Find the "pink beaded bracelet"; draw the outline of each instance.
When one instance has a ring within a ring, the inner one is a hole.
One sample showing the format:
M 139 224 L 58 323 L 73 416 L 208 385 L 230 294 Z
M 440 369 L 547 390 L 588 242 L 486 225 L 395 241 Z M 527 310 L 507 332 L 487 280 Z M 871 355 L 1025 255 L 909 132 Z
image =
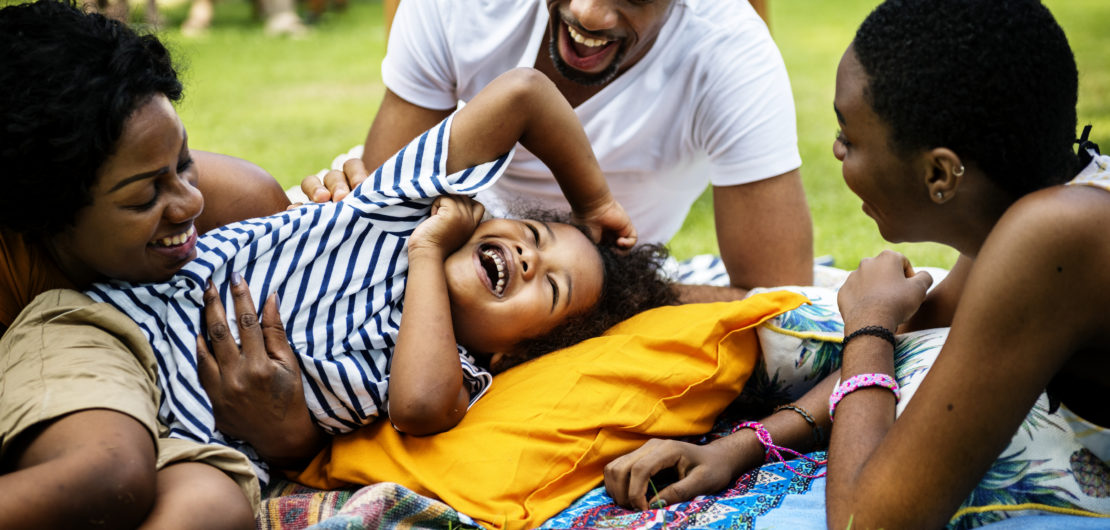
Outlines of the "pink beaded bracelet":
M 877 386 L 889 389 L 894 395 L 897 404 L 900 399 L 900 388 L 896 380 L 890 375 L 879 373 L 872 373 L 868 374 L 858 374 L 838 384 L 835 391 L 830 395 L 829 402 L 829 414 L 830 422 L 832 421 L 837 404 L 848 394 L 859 389 L 868 387 Z
M 814 475 L 807 474 L 799 471 L 787 463 L 781 452 L 784 451 L 818 466 L 822 466 L 827 464 L 827 459 L 823 460 L 819 460 L 785 447 L 775 445 L 770 434 L 767 430 L 761 423 L 753 421 L 748 421 L 739 424 L 733 432 L 746 428 L 755 430 L 757 438 L 761 444 L 765 449 L 765 460 L 769 460 L 773 457 L 782 462 L 785 467 L 797 475 L 806 478 L 819 478 L 826 475 L 826 470 Z

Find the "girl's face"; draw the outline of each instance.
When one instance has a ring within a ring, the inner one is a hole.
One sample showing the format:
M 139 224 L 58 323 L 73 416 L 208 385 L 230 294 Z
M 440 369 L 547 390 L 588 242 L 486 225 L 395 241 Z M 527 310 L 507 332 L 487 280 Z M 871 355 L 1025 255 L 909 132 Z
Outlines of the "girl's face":
M 466 244 L 449 256 L 445 264 L 453 324 L 457 342 L 476 352 L 492 354 L 511 352 L 521 341 L 544 334 L 571 317 L 589 309 L 599 300 L 603 282 L 603 265 L 596 247 L 582 232 L 570 225 L 526 220 L 493 219 L 480 224 Z
M 927 227 L 927 218 L 923 208 L 929 204 L 924 167 L 897 154 L 893 149 L 890 128 L 878 118 L 865 96 L 867 77 L 857 58 L 853 48 L 849 47 L 838 66 L 834 109 L 840 129 L 833 144 L 833 154 L 842 164 L 842 174 L 847 185 L 863 202 L 862 208 L 876 223 L 885 240 L 895 242 L 925 240 L 921 230 Z
M 195 256 L 196 233 L 193 222 L 203 209 L 203 199 L 196 187 L 197 175 L 187 144 L 186 133 L 172 105 L 165 96 L 158 94 L 137 109 L 126 122 L 114 153 L 101 166 L 91 191 L 92 203 L 78 211 L 73 225 L 51 239 L 51 245 L 62 269 L 72 281 L 81 284 L 104 278 L 141 282 L 164 281 Z

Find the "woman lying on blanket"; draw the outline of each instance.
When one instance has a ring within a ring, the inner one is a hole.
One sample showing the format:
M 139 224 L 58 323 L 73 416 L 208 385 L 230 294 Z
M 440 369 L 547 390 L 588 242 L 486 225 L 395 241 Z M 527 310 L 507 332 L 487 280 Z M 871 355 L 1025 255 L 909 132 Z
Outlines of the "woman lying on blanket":
M 271 331 L 267 352 L 289 368 L 302 367 L 305 377 L 304 396 L 281 405 L 301 421 L 265 436 L 232 428 L 226 434 L 245 436 L 264 459 L 282 463 L 314 454 L 313 421 L 329 433 L 349 432 L 386 412 L 396 428 L 411 434 L 429 434 L 452 428 L 490 385 L 492 372 L 554 349 L 581 341 L 640 311 L 674 301 L 670 287 L 658 274 L 660 250 L 646 246 L 624 253 L 607 244 L 594 246 L 586 229 L 555 222 L 497 219 L 482 222 L 483 207 L 466 197 L 496 182 L 518 140 L 553 169 L 576 215 L 598 229 L 612 230 L 621 246 L 632 246 L 636 236 L 622 208 L 612 199 L 573 110 L 543 76 L 523 68 L 497 78 L 461 110 L 404 148 L 342 202 L 305 206 L 272 217 L 233 224 L 200 236 L 196 258 L 166 283 L 133 285 L 115 281 L 89 289 L 91 298 L 112 303 L 137 321 L 158 355 L 165 398 L 159 416 L 177 436 L 202 442 L 223 441 L 200 383 L 216 389 L 214 401 L 220 406 L 222 364 L 239 356 L 222 325 L 226 323 L 240 333 L 256 333 L 253 300 L 265 300 L 261 327 Z M 205 298 L 224 302 L 209 311 L 214 354 L 198 339 Z M 235 317 L 225 321 L 218 307 L 234 307 Z M 308 441 L 291 452 L 289 438 L 298 436 Z M 243 336 L 244 349 L 255 339 Z
M 1110 162 L 1081 141 L 1079 161 L 1072 150 L 1076 123 L 1077 71 L 1066 37 L 1047 9 L 1037 1 L 887 0 L 864 21 L 838 67 L 834 108 L 841 129 L 832 149 L 842 163 L 844 178 L 888 241 L 936 241 L 955 247 L 962 255 L 949 276 L 927 296 L 932 279 L 892 251 L 863 261 L 838 292 L 846 335 L 841 372 L 816 387 L 791 408 L 761 420 L 775 444 L 804 449 L 812 442 L 804 410 L 816 426 L 827 427 L 834 417 L 828 461 L 827 510 L 829 528 L 942 527 L 1007 444 L 1037 398 L 1047 388 L 1050 397 L 1092 423 L 1110 428 L 1110 313 L 1104 310 L 1110 290 L 1110 234 Z M 759 465 L 764 454 L 755 429 L 745 429 L 705 446 L 657 440 L 609 464 L 604 480 L 617 503 L 642 509 L 659 497 L 670 503 L 721 489 L 742 472 Z M 895 422 L 898 393 L 893 377 L 893 332 L 951 325 L 946 344 L 912 400 Z M 681 480 L 646 498 L 647 479 L 666 468 L 676 468 Z
M 90 525 L 171 527 L 187 521 L 204 528 L 254 524 L 237 490 L 255 481 L 248 460 L 227 447 L 161 441 L 156 415 L 157 392 L 151 358 L 140 351 L 112 356 L 101 346 L 142 336 L 109 331 L 107 321 L 60 334 L 68 312 L 36 313 L 44 317 L 42 332 L 7 330 L 28 304 L 51 305 L 42 293 L 55 288 L 82 289 L 105 277 L 145 281 L 166 279 L 183 264 L 194 234 L 234 221 L 283 211 L 289 204 L 279 183 L 255 165 L 226 156 L 189 150 L 182 125 L 169 101 L 180 99 L 182 88 L 165 47 L 153 36 L 139 36 L 119 22 L 84 13 L 69 3 L 47 1 L 3 7 L 0 14 L 0 177 L 5 191 L 0 200 L 0 436 L 0 528 L 53 528 Z M 126 317 L 110 310 L 93 312 L 103 317 L 111 313 L 134 328 Z

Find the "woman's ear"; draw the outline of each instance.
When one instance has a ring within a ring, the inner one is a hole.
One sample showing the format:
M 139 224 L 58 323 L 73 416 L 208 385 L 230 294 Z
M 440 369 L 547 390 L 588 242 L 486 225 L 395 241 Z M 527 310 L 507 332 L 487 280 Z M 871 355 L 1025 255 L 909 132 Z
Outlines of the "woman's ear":
M 953 198 L 958 191 L 966 170 L 958 155 L 950 149 L 942 147 L 931 149 L 926 155 L 928 167 L 926 174 L 926 187 L 930 195 L 930 199 L 937 204 L 942 204 Z

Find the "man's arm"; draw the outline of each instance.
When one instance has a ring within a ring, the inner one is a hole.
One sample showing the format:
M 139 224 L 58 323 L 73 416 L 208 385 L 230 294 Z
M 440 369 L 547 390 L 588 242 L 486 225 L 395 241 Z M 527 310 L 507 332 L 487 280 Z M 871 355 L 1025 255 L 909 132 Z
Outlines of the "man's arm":
M 198 177 L 197 186 L 205 200 L 204 210 L 195 222 L 200 233 L 237 221 L 269 215 L 283 211 L 288 207 L 289 201 L 280 184 L 264 169 L 246 160 L 211 152 L 192 150 L 191 154 L 197 166 Z
M 737 299 L 745 295 L 748 289 L 763 286 L 794 285 L 811 285 L 813 280 L 813 240 L 812 223 L 802 184 L 799 169 L 755 182 L 731 186 L 714 186 L 713 192 L 716 230 L 720 254 L 731 279 L 732 287 L 681 286 L 682 302 L 694 302 Z

